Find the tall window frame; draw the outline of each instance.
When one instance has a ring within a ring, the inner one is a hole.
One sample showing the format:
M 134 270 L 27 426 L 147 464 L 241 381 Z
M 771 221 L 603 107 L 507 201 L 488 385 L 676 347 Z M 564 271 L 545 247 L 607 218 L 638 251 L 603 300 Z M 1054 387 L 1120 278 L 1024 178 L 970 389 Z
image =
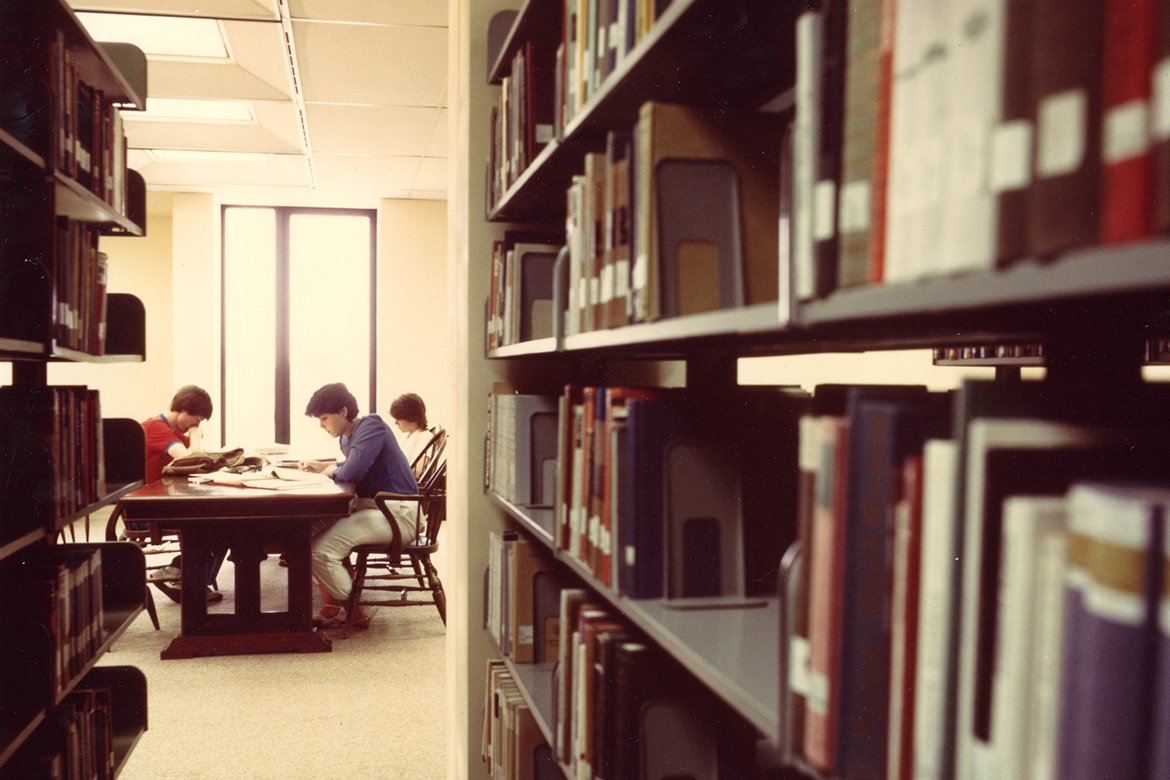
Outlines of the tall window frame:
M 226 442 L 230 388 L 228 372 L 228 215 L 231 210 L 263 210 L 274 214 L 275 266 L 275 341 L 273 345 L 275 357 L 274 396 L 274 443 L 290 444 L 292 427 L 291 398 L 292 349 L 291 340 L 291 238 L 293 217 L 300 216 L 366 217 L 369 221 L 369 289 L 368 398 L 362 399 L 356 388 L 351 388 L 360 406 L 373 410 L 377 396 L 377 209 L 335 208 L 223 204 L 221 208 L 220 321 L 220 440 Z M 323 265 L 322 272 L 328 272 L 328 267 Z

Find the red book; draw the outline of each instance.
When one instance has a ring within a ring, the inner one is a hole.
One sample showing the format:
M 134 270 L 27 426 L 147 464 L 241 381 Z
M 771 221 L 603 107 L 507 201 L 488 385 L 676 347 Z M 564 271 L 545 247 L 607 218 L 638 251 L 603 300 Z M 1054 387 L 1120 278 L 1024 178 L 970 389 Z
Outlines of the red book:
M 1102 96 L 1103 120 L 1100 229 L 1102 243 L 1123 243 L 1149 236 L 1153 231 L 1154 178 L 1153 157 L 1149 141 L 1151 82 L 1150 76 L 1156 51 L 1158 0 L 1105 0 Z
M 820 424 L 821 455 L 816 478 L 814 512 L 811 533 L 808 634 L 809 638 L 809 689 L 805 703 L 803 752 L 810 764 L 823 771 L 833 771 L 837 761 L 837 726 L 840 695 L 840 662 L 843 609 L 846 490 L 848 462 L 848 423 L 843 417 L 824 417 Z
M 896 506 L 893 597 L 892 604 L 889 736 L 889 754 L 887 780 L 912 780 L 914 773 L 913 749 L 915 722 L 915 697 L 921 550 L 923 459 L 922 455 L 911 455 L 904 460 L 900 500 Z

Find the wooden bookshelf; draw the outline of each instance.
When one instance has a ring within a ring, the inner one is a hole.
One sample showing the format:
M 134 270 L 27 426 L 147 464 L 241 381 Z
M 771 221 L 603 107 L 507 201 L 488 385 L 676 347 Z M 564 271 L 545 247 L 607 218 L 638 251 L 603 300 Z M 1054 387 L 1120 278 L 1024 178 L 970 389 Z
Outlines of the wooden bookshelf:
M 128 234 L 143 235 L 143 229 L 126 218 L 109 202 L 76 179 L 57 170 L 57 161 L 34 149 L 7 129 L 0 128 L 0 151 L 8 174 L 2 183 L 7 206 L 0 220 L 9 265 L 15 264 L 17 251 L 50 269 L 33 284 L 6 287 L 0 295 L 21 295 L 20 300 L 0 300 L 0 311 L 20 311 L 22 319 L 8 317 L 0 328 L 0 360 L 12 363 L 13 392 L 36 391 L 29 396 L 53 401 L 39 409 L 19 445 L 16 434 L 0 430 L 0 462 L 16 463 L 13 453 L 27 451 L 29 436 L 38 440 L 35 458 L 56 455 L 75 471 L 59 476 L 77 482 L 80 499 L 19 481 L 0 500 L 6 507 L 0 526 L 0 576 L 20 582 L 22 555 L 35 559 L 59 550 L 52 538 L 67 524 L 113 502 L 142 484 L 141 468 L 128 473 L 121 462 L 108 461 L 112 479 L 101 489 L 101 464 L 72 455 L 74 439 L 55 438 L 58 429 L 77 432 L 90 445 L 103 440 L 93 428 L 104 425 L 85 391 L 46 393 L 48 361 L 96 363 L 141 362 L 145 357 L 145 317 L 142 303 L 134 296 L 110 293 L 105 299 L 106 353 L 99 356 L 74 347 L 81 343 L 96 353 L 98 339 L 84 340 L 56 325 L 54 310 L 56 284 L 72 281 L 77 299 L 64 302 L 96 329 L 100 299 L 92 244 L 75 256 L 58 243 L 58 229 L 81 225 L 88 240 L 96 241 L 97 229 L 108 226 Z M 131 543 L 69 545 L 74 550 L 101 550 L 102 636 L 71 663 L 68 681 L 54 664 L 61 651 L 51 628 L 34 638 L 0 635 L 0 642 L 9 648 L 20 642 L 30 695 L 20 695 L 19 686 L 7 687 L 0 704 L 0 778 L 15 778 L 13 765 L 59 751 L 56 710 L 70 692 L 89 686 L 110 688 L 115 777 L 146 727 L 146 687 L 143 673 L 129 667 L 101 667 L 102 658 L 144 608 L 146 590 L 144 553 Z M 139 66 L 134 74 L 143 84 L 134 87 L 117 68 L 108 53 L 91 39 L 65 0 L 11 0 L 0 5 L 0 22 L 9 43 L 52 39 L 49 49 L 66 52 L 79 81 L 104 94 L 107 110 L 102 121 L 113 123 L 114 106 L 145 108 L 144 73 Z M 112 428 L 105 438 L 106 452 L 89 452 L 91 459 L 132 450 L 141 458 L 141 430 L 136 424 L 128 439 L 118 440 L 127 429 Z M 43 621 L 18 605 L 6 605 L 6 626 Z M 33 76 L 43 84 L 55 83 L 48 56 Z M 108 194 L 96 166 L 86 174 L 96 178 L 92 189 Z M 144 64 L 142 53 L 123 49 L 117 55 Z M 56 111 L 44 133 L 57 138 Z M 100 137 L 100 128 L 93 130 L 95 149 Z M 5 670 L 9 678 L 21 670 Z

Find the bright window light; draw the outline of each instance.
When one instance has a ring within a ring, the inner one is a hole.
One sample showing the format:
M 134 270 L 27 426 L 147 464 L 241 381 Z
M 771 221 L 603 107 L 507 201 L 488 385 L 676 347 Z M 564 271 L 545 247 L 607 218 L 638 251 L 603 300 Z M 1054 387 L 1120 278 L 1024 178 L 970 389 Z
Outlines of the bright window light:
M 95 41 L 130 43 L 137 46 L 148 56 L 177 57 L 193 57 L 227 59 L 228 53 L 219 23 L 214 19 L 78 12 L 77 16 Z
M 254 123 L 254 118 L 248 103 L 236 101 L 201 100 L 168 98 L 148 98 L 146 111 L 140 112 L 135 111 L 122 113 L 125 119 L 136 121 L 155 121 L 217 123 Z
M 257 164 L 265 164 L 268 156 L 258 153 L 229 152 L 190 150 L 168 150 L 152 149 L 148 153 L 160 162 L 197 163 Z

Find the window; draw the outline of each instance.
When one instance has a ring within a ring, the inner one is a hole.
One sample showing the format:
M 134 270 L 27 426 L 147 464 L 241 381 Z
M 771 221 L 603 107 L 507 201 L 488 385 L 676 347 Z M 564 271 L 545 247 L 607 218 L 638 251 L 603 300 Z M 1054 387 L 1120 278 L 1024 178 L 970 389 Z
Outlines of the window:
M 370 411 L 376 396 L 374 338 L 375 308 L 375 213 L 371 211 L 227 206 L 223 211 L 223 318 L 221 424 L 227 446 L 260 446 L 274 442 L 290 444 L 295 453 L 324 456 L 336 450 L 320 430 L 316 421 L 303 416 L 305 406 L 313 391 L 328 382 L 343 381 L 354 395 L 363 414 Z

